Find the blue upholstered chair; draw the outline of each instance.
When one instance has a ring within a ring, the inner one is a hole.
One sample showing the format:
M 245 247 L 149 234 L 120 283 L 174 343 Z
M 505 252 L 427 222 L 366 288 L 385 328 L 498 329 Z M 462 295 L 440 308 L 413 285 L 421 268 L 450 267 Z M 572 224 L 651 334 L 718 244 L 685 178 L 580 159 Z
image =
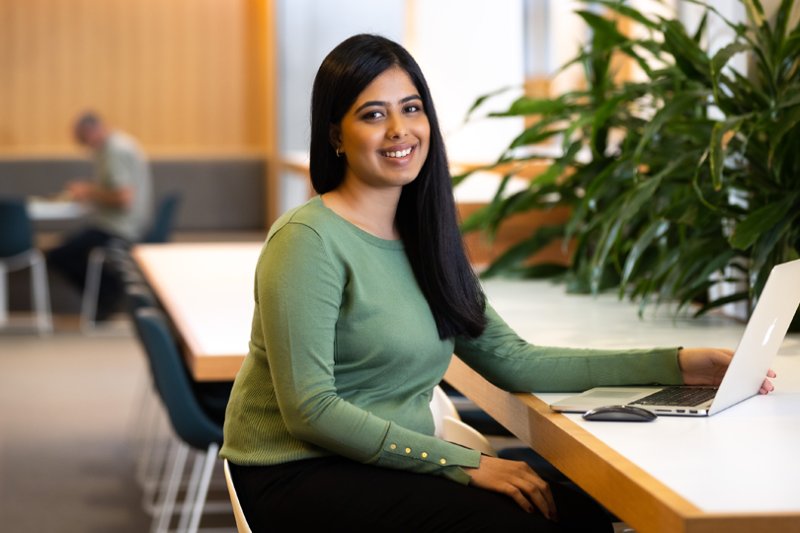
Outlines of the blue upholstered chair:
M 130 316 L 133 321 L 135 313 L 139 308 L 148 307 L 155 308 L 157 305 L 156 298 L 149 287 L 145 283 L 137 282 L 132 282 L 128 283 L 124 283 L 125 299 L 125 310 Z
M 163 198 L 160 203 L 153 226 L 143 238 L 141 243 L 162 243 L 167 242 L 172 231 L 180 200 L 180 196 L 176 193 L 170 193 Z
M 41 251 L 33 247 L 33 232 L 24 201 L 9 199 L 0 199 L 0 327 L 4 327 L 8 320 L 8 303 L 7 272 L 31 267 L 31 289 L 33 305 L 36 312 L 36 326 L 41 335 L 52 333 L 52 320 L 50 308 L 50 301 L 45 258 Z
M 102 271 L 104 263 L 109 262 L 118 268 L 124 268 L 125 262 L 132 262 L 128 250 L 131 243 L 113 240 L 108 246 L 100 247 L 93 249 L 89 256 L 81 313 L 81 329 L 86 333 L 93 333 L 96 328 L 96 315 L 99 296 Z M 154 224 L 139 243 L 162 243 L 167 242 L 172 231 L 180 200 L 180 196 L 176 193 L 172 193 L 165 196 L 161 201 L 158 207 Z
M 202 399 L 188 373 L 162 313 L 158 309 L 142 307 L 134 312 L 136 325 L 147 354 L 156 390 L 161 398 L 172 426 L 178 438 L 173 444 L 169 460 L 171 466 L 164 478 L 164 483 L 154 517 L 152 533 L 166 533 L 169 528 L 187 457 L 190 447 L 199 450 L 195 471 L 201 472 L 200 476 L 193 476 L 186 493 L 178 531 L 197 532 L 212 474 L 223 437 L 222 425 L 211 418 L 204 409 Z M 202 469 L 198 468 L 202 462 Z
M 153 388 L 153 381 L 150 377 L 148 371 L 148 375 L 142 376 L 139 381 L 134 413 L 131 422 L 130 436 L 129 440 L 134 446 L 137 458 L 136 479 L 145 492 L 143 500 L 143 507 L 146 512 L 151 513 L 154 506 L 153 499 L 158 477 L 158 470 L 162 464 L 158 462 L 157 448 L 161 416 L 156 393 Z M 136 310 L 146 307 L 153 308 L 157 306 L 156 299 L 149 287 L 142 283 L 124 283 L 125 299 L 125 310 L 130 317 L 137 330 L 137 336 L 144 346 L 134 317 Z

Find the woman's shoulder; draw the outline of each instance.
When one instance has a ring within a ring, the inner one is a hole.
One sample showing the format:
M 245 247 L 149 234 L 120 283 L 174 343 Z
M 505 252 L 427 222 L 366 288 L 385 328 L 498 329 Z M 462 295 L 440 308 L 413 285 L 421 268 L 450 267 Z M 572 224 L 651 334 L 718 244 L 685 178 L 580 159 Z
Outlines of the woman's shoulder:
M 303 204 L 288 211 L 281 216 L 277 220 L 270 229 L 267 239 L 267 243 L 277 234 L 288 227 L 305 227 L 322 237 L 331 223 L 329 210 L 325 208 L 321 201 L 319 196 L 315 196 Z
M 301 272 L 306 265 L 313 264 L 317 270 L 324 263 L 330 264 L 341 278 L 342 274 L 340 265 L 341 259 L 336 251 L 340 248 L 336 243 L 335 230 L 331 230 L 332 221 L 329 210 L 323 206 L 318 196 L 285 213 L 272 225 L 259 258 L 259 270 L 266 268 L 268 264 L 280 264 L 282 269 L 287 267 Z
M 404 250 L 403 242 L 382 239 L 367 232 L 341 217 L 323 203 L 320 197 L 316 196 L 305 203 L 287 212 L 274 223 L 267 238 L 267 245 L 273 242 L 276 237 L 280 235 L 280 240 L 289 240 L 298 244 L 302 242 L 316 247 L 321 245 L 331 256 L 336 256 L 342 259 L 363 254 L 374 254 L 376 248 L 385 249 L 392 253 Z

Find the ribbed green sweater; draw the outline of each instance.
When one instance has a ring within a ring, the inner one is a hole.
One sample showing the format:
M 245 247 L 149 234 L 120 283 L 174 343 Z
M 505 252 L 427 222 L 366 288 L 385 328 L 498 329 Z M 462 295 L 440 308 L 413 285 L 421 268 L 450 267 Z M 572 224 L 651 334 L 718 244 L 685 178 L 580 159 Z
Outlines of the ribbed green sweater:
M 234 384 L 227 410 L 221 456 L 239 465 L 270 465 L 335 454 L 378 466 L 439 475 L 464 484 L 471 479 L 459 466 L 477 467 L 480 453 L 433 437 L 434 425 L 429 407 L 433 387 L 442 379 L 453 353 L 497 386 L 510 391 L 584 390 L 593 386 L 654 383 L 681 384 L 676 349 L 617 351 L 538 347 L 521 340 L 487 304 L 488 327 L 478 339 L 439 339 L 435 322 L 405 254 L 402 241 L 386 241 L 357 228 L 325 207 L 318 196 L 284 215 L 272 226 L 258 262 L 255 279 L 255 306 L 249 352 Z

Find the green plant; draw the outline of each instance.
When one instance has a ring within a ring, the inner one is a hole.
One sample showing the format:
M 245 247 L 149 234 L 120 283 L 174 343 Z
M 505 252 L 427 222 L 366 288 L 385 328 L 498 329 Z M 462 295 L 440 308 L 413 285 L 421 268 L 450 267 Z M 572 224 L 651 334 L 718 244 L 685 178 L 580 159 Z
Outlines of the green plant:
M 703 297 L 714 282 L 710 276 L 726 268 L 733 279 L 746 280 L 749 290 L 707 302 L 696 314 L 733 301 L 757 298 L 773 265 L 799 257 L 800 246 L 800 27 L 786 28 L 794 0 L 783 0 L 772 25 L 767 21 L 759 0 L 741 0 L 748 12 L 749 25 L 726 23 L 735 30 L 737 40 L 710 56 L 701 44 L 710 6 L 697 31 L 691 35 L 679 20 L 650 18 L 620 1 L 590 0 L 605 7 L 616 17 L 627 17 L 647 27 L 648 37 L 634 40 L 619 32 L 616 21 L 586 11 L 577 12 L 593 30 L 593 39 L 570 64 L 582 64 L 587 88 L 548 99 L 520 98 L 498 116 L 536 115 L 535 122 L 516 138 L 493 167 L 510 168 L 490 205 L 463 222 L 463 232 L 483 230 L 493 235 L 507 216 L 532 209 L 549 209 L 556 205 L 572 205 L 573 215 L 567 224 L 542 228 L 494 262 L 482 276 L 542 277 L 558 270 L 550 266 L 525 267 L 525 259 L 557 237 L 578 241 L 570 268 L 561 274 L 573 292 L 594 292 L 619 285 L 620 292 L 640 301 L 640 314 L 650 302 L 678 301 L 678 310 Z M 532 160 L 545 159 L 530 147 L 552 139 L 561 140 L 563 152 L 525 191 L 509 195 L 504 192 L 508 180 Z M 618 55 L 633 59 L 649 78 L 644 83 L 615 83 L 612 62 Z M 737 53 L 749 53 L 755 74 L 748 77 L 727 65 Z M 457 185 L 467 174 L 452 178 Z M 473 110 L 491 95 L 477 100 Z

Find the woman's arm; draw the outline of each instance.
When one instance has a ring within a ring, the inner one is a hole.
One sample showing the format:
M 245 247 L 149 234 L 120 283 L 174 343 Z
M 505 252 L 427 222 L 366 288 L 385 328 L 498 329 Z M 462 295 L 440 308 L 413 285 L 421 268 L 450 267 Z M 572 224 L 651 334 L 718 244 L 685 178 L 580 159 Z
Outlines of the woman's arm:
M 476 467 L 480 460 L 480 454 L 434 437 L 408 430 L 343 400 L 338 394 L 335 376 L 336 323 L 346 280 L 326 252 L 322 239 L 312 228 L 298 223 L 289 223 L 273 235 L 259 263 L 256 279 L 257 297 L 266 354 L 281 415 L 291 436 L 360 462 L 386 467 L 440 475 L 465 484 L 471 479 L 459 466 Z
M 661 348 L 630 350 L 597 350 L 534 346 L 520 338 L 487 303 L 486 312 L 489 322 L 483 335 L 476 339 L 457 339 L 454 351 L 462 360 L 500 388 L 511 391 L 578 391 L 600 386 L 659 384 L 666 385 L 719 385 L 733 356 L 732 350 L 709 348 Z M 775 389 L 769 379 L 765 379 L 758 393 L 765 394 Z M 771 369 L 766 377 L 776 377 Z
M 519 337 L 487 303 L 486 313 L 489 321 L 485 332 L 477 339 L 456 339 L 455 353 L 467 364 L 500 388 L 511 391 L 573 391 L 586 390 L 596 386 L 607 386 L 656 383 L 663 384 L 682 384 L 683 380 L 678 363 L 678 348 L 660 348 L 640 350 L 596 350 L 538 346 L 530 344 Z

